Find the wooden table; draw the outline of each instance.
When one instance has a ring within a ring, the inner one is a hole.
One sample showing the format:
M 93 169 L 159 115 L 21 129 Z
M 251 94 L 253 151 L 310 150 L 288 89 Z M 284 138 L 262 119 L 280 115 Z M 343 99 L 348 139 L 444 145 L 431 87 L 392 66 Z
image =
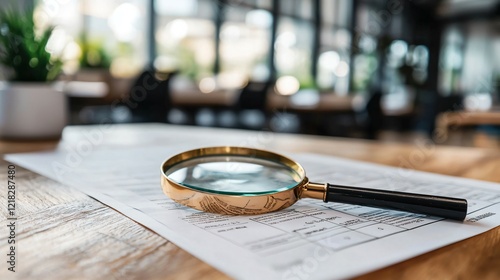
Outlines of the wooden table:
M 73 189 L 18 167 L 17 182 L 18 228 L 17 232 L 18 266 L 15 274 L 7 270 L 3 258 L 0 273 L 1 279 L 227 279 L 227 276 L 192 256 L 172 243 L 101 203 Z M 396 166 L 406 166 L 409 158 L 419 158 L 410 168 L 457 176 L 500 182 L 500 151 L 470 148 L 436 147 L 429 145 L 399 145 L 357 140 L 295 135 L 272 135 L 272 140 L 266 144 L 268 149 L 278 148 L 290 151 L 304 151 L 327 154 Z M 361 279 L 500 279 L 500 227 L 485 233 L 360 277 Z M 107 134 L 102 145 L 146 145 L 160 141 L 168 134 L 195 130 L 199 128 L 170 126 L 156 124 L 142 125 L 119 125 Z M 53 149 L 58 142 L 0 142 L 0 153 Z M 63 143 L 70 144 L 79 140 L 83 131 L 93 127 L 67 127 L 63 136 Z M 246 139 L 251 139 L 259 133 L 233 130 L 219 130 L 203 128 L 221 136 L 236 135 Z M 2 228 L 6 223 L 6 187 L 0 193 Z M 7 230 L 1 229 L 0 234 L 0 253 L 5 257 L 7 250 Z M 3 161 L 0 165 L 0 175 L 2 182 L 6 182 L 7 163 Z
M 340 96 L 333 93 L 325 93 L 319 94 L 317 103 L 309 105 L 305 105 L 295 104 L 292 100 L 292 96 L 285 96 L 277 94 L 272 87 L 268 92 L 266 101 L 267 105 L 267 110 L 271 112 L 276 111 L 281 111 L 285 110 L 299 112 L 313 112 L 317 113 L 326 112 L 349 112 L 353 110 L 353 98 L 351 95 L 345 96 Z M 237 89 L 232 90 L 228 89 L 227 90 L 219 89 L 209 93 L 203 93 L 196 88 L 181 90 L 173 90 L 171 96 L 173 106 L 182 107 L 230 107 L 236 104 L 241 90 Z
M 317 103 L 309 105 L 303 105 L 297 104 L 292 101 L 292 96 L 287 96 L 279 95 L 272 90 L 268 93 L 267 102 L 267 109 L 270 111 L 281 111 L 304 112 L 320 113 L 337 112 L 349 112 L 353 111 L 353 96 L 340 96 L 333 93 L 325 93 L 319 94 L 318 98 Z
M 456 111 L 454 112 L 445 112 L 438 115 L 436 119 L 436 137 L 442 141 L 445 141 L 448 137 L 450 128 L 455 128 L 462 126 L 490 125 L 500 125 L 500 111 L 487 111 L 483 112 L 463 111 Z
M 209 93 L 204 93 L 196 88 L 192 88 L 180 91 L 172 90 L 171 97 L 173 106 L 184 107 L 208 107 L 212 106 L 227 107 L 233 106 L 237 100 L 239 94 L 239 90 L 227 90 L 219 89 Z

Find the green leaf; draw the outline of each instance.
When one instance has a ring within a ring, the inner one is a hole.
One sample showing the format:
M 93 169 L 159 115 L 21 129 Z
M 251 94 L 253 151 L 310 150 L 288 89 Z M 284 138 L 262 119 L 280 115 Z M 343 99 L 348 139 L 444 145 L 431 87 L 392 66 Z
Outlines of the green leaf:
M 13 75 L 10 80 L 19 81 L 35 81 L 39 82 L 50 81 L 56 78 L 61 73 L 62 67 L 62 63 L 59 59 L 53 58 L 46 48 L 48 42 L 55 28 L 51 27 L 43 30 L 38 37 L 35 33 L 35 26 L 33 18 L 33 10 L 19 11 L 15 11 L 12 9 L 5 9 L 0 12 L 0 63 L 13 70 Z

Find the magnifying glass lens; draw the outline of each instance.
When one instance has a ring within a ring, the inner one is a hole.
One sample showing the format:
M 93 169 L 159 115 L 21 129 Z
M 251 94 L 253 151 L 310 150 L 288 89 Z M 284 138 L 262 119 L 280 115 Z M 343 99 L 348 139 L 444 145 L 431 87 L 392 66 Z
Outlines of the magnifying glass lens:
M 169 169 L 165 171 L 165 175 L 171 180 L 179 184 L 187 187 L 205 192 L 220 194 L 246 196 L 253 196 L 257 195 L 270 194 L 293 188 L 302 180 L 301 176 L 294 170 L 284 164 L 265 159 L 247 156 L 233 155 L 216 155 L 210 156 L 197 157 L 183 161 L 173 166 Z

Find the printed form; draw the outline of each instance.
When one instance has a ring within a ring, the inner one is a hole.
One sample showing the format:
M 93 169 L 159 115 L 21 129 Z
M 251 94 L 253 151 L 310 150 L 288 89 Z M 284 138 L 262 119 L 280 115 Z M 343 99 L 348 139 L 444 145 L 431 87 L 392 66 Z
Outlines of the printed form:
M 80 162 L 69 164 L 70 155 L 63 149 L 51 152 L 8 155 L 7 160 L 82 191 L 108 205 L 147 227 L 230 276 L 240 279 L 337 279 L 353 277 L 393 264 L 489 230 L 500 225 L 500 184 L 439 175 L 319 155 L 301 154 L 290 156 L 303 165 L 311 181 L 439 195 L 466 198 L 469 202 L 468 215 L 464 223 L 435 217 L 368 207 L 335 203 L 325 203 L 319 200 L 303 199 L 291 207 L 277 212 L 254 216 L 229 216 L 200 212 L 175 203 L 163 194 L 160 184 L 160 165 L 166 158 L 197 145 L 183 147 L 161 146 L 137 148 L 96 149 Z

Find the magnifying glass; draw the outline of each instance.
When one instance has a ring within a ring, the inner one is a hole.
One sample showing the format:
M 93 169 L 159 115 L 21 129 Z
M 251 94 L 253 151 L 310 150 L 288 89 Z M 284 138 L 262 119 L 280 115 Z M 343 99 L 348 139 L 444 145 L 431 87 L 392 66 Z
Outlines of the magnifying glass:
M 250 148 L 225 146 L 203 148 L 191 150 L 178 154 L 166 160 L 162 165 L 161 183 L 164 193 L 178 203 L 201 211 L 232 215 L 248 215 L 261 214 L 280 210 L 289 207 L 302 198 L 309 198 L 320 199 L 326 202 L 335 202 L 398 210 L 435 216 L 463 221 L 467 212 L 467 201 L 463 199 L 383 190 L 362 188 L 325 183 L 312 183 L 306 176 L 305 170 L 300 164 L 289 158 L 272 152 Z

